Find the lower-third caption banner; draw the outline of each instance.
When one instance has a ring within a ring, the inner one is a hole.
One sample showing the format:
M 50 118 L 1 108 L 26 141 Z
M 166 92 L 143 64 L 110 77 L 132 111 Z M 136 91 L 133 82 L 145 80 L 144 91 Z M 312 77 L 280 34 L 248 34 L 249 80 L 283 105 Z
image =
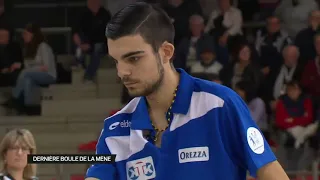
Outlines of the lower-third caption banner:
M 28 163 L 31 164 L 105 164 L 114 163 L 116 155 L 88 155 L 68 154 L 31 154 L 29 155 L 28 156 Z

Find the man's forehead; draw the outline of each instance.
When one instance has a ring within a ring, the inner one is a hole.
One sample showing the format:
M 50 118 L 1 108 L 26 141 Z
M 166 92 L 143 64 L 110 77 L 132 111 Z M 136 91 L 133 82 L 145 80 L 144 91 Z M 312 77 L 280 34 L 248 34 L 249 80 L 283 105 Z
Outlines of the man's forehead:
M 145 51 L 143 52 L 148 51 L 149 48 L 150 50 L 150 45 L 145 42 L 143 38 L 139 35 L 136 35 L 132 36 L 126 36 L 113 40 L 108 38 L 108 45 L 109 53 L 112 57 L 117 58 L 119 58 L 125 54 L 129 53 L 130 52 Z

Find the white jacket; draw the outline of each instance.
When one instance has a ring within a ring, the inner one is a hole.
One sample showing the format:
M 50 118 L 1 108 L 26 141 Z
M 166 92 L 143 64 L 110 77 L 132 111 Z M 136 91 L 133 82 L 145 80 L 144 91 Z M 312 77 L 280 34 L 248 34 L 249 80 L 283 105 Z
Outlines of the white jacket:
M 229 35 L 233 35 L 242 34 L 242 30 L 243 20 L 241 11 L 237 8 L 233 7 L 231 7 L 224 15 L 223 25 L 228 29 L 227 31 Z M 208 32 L 214 28 L 213 20 L 219 16 L 220 14 L 220 10 L 214 10 L 209 17 L 208 22 L 205 28 L 205 32 Z

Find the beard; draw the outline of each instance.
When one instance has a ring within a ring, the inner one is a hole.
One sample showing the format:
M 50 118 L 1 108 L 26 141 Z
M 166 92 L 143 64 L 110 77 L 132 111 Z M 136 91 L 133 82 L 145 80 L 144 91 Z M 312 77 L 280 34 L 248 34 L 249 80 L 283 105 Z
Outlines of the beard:
M 133 97 L 147 96 L 155 92 L 159 89 L 162 84 L 164 77 L 164 69 L 161 63 L 160 57 L 157 55 L 156 54 L 157 65 L 158 75 L 158 79 L 150 83 L 146 83 L 144 89 L 140 91 L 138 91 L 134 89 L 127 88 L 128 93 L 130 97 L 135 98 Z

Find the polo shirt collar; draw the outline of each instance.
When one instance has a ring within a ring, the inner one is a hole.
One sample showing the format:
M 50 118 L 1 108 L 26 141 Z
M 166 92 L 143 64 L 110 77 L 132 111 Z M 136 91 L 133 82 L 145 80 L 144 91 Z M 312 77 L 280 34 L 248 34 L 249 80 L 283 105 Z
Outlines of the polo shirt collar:
M 176 97 L 175 101 L 172 106 L 172 113 L 177 114 L 187 114 L 189 110 L 192 95 L 194 87 L 194 81 L 193 77 L 188 74 L 182 69 L 176 69 L 177 71 L 180 75 L 180 79 L 176 95 Z M 153 129 L 148 111 L 148 109 L 146 97 L 140 97 L 140 99 L 135 111 L 133 112 L 132 116 L 131 125 L 131 129 Z

